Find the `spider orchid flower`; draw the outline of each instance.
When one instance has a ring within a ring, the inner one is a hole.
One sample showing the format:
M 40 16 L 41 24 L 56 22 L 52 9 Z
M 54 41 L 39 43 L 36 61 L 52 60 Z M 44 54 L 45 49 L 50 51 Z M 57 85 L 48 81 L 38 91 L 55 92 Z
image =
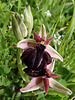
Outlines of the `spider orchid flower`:
M 32 80 L 26 85 L 28 86 L 24 86 L 26 87 L 20 89 L 21 93 L 22 91 L 23 93 L 32 91 L 40 89 L 38 90 L 45 90 L 45 95 L 47 93 L 49 86 L 53 89 L 58 92 L 64 93 L 70 95 L 72 94 L 72 91 L 65 87 L 55 80 L 53 78 L 61 77 L 59 75 L 51 74 L 52 75 L 48 78 L 38 77 L 30 79 Z M 52 74 L 54 68 L 54 64 L 55 62 L 53 58 L 52 60 L 52 64 L 51 62 L 50 66 L 48 66 L 48 70 L 49 68 Z
M 54 89 L 60 92 L 67 93 L 67 94 L 71 94 L 72 92 L 68 89 L 61 85 L 52 78 L 56 78 L 61 76 L 54 74 L 52 74 L 54 67 L 54 62 L 55 62 L 54 58 L 56 58 L 62 61 L 63 61 L 63 59 L 59 53 L 53 48 L 49 45 L 50 41 L 54 38 L 53 37 L 46 39 L 46 30 L 44 25 L 42 25 L 40 29 L 39 36 L 33 29 L 34 39 L 25 39 L 20 41 L 17 45 L 17 47 L 22 49 L 24 50 L 22 54 L 21 59 L 25 64 L 28 67 L 24 69 L 25 73 L 29 76 L 33 78 L 32 79 L 29 83 L 25 88 L 21 88 L 20 91 L 25 92 L 31 91 L 39 89 L 45 89 L 45 94 L 47 93 L 48 89 L 49 86 Z
M 40 29 L 39 36 L 33 29 L 34 39 L 25 39 L 20 41 L 17 45 L 17 47 L 23 49 L 24 51 L 22 54 L 21 59 L 25 64 L 25 65 L 28 67 L 24 70 L 27 75 L 31 77 L 42 77 L 40 76 L 46 77 L 50 77 L 50 72 L 48 68 L 46 67 L 49 66 L 52 61 L 53 58 L 57 58 L 62 61 L 63 61 L 63 59 L 59 53 L 49 45 L 49 43 L 53 38 L 53 37 L 46 39 L 46 30 L 44 25 L 42 25 Z

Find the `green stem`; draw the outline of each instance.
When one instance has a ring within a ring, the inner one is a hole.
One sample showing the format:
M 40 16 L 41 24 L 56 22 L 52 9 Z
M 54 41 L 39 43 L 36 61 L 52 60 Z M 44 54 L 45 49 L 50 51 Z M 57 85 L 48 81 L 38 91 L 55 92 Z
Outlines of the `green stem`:
M 26 79 L 24 71 L 22 70 L 23 66 L 22 68 L 22 63 L 20 59 L 20 49 L 18 49 L 17 58 L 17 64 L 19 73 L 24 81 L 26 81 Z

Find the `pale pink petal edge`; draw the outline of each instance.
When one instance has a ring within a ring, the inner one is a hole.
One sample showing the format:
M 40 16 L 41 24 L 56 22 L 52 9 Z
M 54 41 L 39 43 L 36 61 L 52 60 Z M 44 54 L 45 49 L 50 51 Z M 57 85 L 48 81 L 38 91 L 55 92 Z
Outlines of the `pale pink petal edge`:
M 27 92 L 39 89 L 42 85 L 42 78 L 32 78 L 30 82 L 23 88 L 20 89 L 21 92 Z
M 63 59 L 61 55 L 53 48 L 49 45 L 47 45 L 45 51 L 46 51 L 52 56 L 50 57 L 56 58 L 63 62 Z
M 55 61 L 53 58 L 52 61 L 48 66 L 47 64 L 47 70 L 48 70 L 52 73 L 54 69 Z
M 35 47 L 36 45 L 36 41 L 33 39 L 24 39 L 20 41 L 19 41 L 17 45 L 18 48 L 24 49 L 28 47 Z

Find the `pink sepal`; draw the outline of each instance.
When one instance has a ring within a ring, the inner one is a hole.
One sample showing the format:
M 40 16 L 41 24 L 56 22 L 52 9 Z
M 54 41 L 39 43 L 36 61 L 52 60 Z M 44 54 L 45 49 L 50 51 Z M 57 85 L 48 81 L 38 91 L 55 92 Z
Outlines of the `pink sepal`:
M 35 86 L 41 82 L 42 82 L 42 78 L 32 78 L 30 82 L 23 88 L 20 89 L 20 91 L 24 91 L 31 88 Z
M 34 38 L 36 42 L 45 41 L 41 38 L 40 37 L 33 29 Z
M 49 79 L 48 78 L 44 78 L 43 81 L 44 81 L 45 91 L 45 95 L 47 93 L 49 86 Z
M 53 38 L 53 36 L 45 40 L 45 45 L 48 45 Z
M 61 76 L 54 74 L 53 74 L 49 77 L 51 78 L 55 78 L 60 77 L 61 79 Z
M 32 39 L 26 39 L 19 41 L 17 45 L 18 48 L 25 49 L 29 47 L 35 47 L 36 45 L 36 41 Z

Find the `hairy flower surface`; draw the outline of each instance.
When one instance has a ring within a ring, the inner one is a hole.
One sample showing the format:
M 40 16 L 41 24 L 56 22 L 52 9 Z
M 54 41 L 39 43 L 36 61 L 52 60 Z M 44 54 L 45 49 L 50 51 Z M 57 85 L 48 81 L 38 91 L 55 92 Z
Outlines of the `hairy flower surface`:
M 46 30 L 44 25 L 42 25 L 40 29 L 39 36 L 33 29 L 34 39 L 25 39 L 21 41 L 17 44 L 17 47 L 22 49 L 25 51 L 22 54 L 21 58 L 23 62 L 24 62 L 27 67 L 24 71 L 25 71 L 25 72 L 28 76 L 32 77 L 32 79 L 28 85 L 24 88 L 20 89 L 22 92 L 26 92 L 34 90 L 41 89 L 42 87 L 43 91 L 45 88 L 45 94 L 47 93 L 48 89 L 49 86 L 56 90 L 60 92 L 68 91 L 69 93 L 66 94 L 71 94 L 71 91 L 66 88 L 65 87 L 61 85 L 53 79 L 51 78 L 56 78 L 61 76 L 53 74 L 52 74 L 54 67 L 54 62 L 55 62 L 54 58 L 56 58 L 62 61 L 63 61 L 63 59 L 59 53 L 53 48 L 49 45 L 50 41 L 54 38 L 53 37 L 46 39 Z M 60 91 L 61 90 L 63 91 Z

